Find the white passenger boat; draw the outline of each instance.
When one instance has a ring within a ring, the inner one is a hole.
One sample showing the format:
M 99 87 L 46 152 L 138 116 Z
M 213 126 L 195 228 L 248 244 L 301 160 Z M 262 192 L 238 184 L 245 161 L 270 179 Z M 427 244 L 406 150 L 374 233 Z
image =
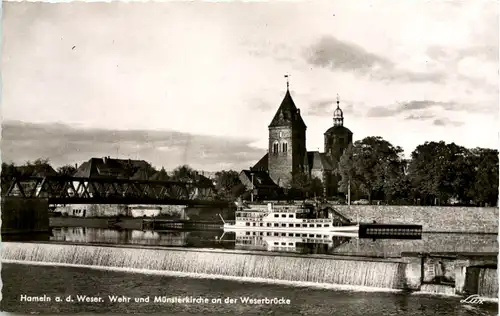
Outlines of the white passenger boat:
M 274 205 L 270 203 L 265 207 L 252 207 L 242 208 L 236 211 L 235 216 L 235 221 L 226 221 L 221 217 L 224 223 L 224 231 L 232 232 L 243 231 L 255 231 L 262 232 L 265 236 L 272 236 L 266 233 L 275 233 L 284 232 L 296 234 L 327 234 L 333 236 L 337 233 L 344 237 L 347 232 L 354 237 L 358 237 L 359 228 L 359 224 L 350 224 L 346 225 L 331 218 L 315 218 L 310 207 L 305 206 L 287 205 Z

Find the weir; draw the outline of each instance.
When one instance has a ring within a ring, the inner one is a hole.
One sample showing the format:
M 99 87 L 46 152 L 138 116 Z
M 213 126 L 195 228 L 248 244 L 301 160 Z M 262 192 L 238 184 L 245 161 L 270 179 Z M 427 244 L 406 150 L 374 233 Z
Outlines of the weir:
M 390 289 L 403 289 L 405 285 L 405 263 L 392 260 L 372 260 L 320 258 L 299 256 L 262 254 L 246 252 L 179 249 L 171 249 L 120 247 L 43 243 L 25 243 L 7 242 L 2 245 L 1 258 L 5 260 L 75 265 L 95 267 L 124 268 L 157 271 L 165 271 L 263 279 L 270 279 L 284 281 L 309 282 L 321 284 L 332 284 L 371 287 Z

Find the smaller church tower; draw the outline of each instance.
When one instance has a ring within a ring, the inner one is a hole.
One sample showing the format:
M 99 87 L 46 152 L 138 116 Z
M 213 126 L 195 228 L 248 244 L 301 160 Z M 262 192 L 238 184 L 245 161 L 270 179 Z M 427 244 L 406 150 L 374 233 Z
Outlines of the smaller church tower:
M 306 126 L 301 116 L 300 111 L 296 106 L 290 94 L 289 87 L 288 76 L 284 76 L 287 78 L 287 90 L 285 96 L 272 121 L 269 126 L 269 144 L 268 165 L 269 175 L 274 182 L 281 187 L 287 188 L 290 187 L 292 180 L 292 174 L 303 171 L 303 163 L 305 159 L 306 151 Z
M 344 119 L 343 112 L 340 107 L 340 100 L 338 94 L 337 96 L 336 108 L 333 113 L 333 126 L 326 131 L 324 135 L 324 152 L 331 162 L 332 166 L 334 170 L 338 167 L 338 163 L 343 153 L 352 142 L 353 134 L 348 128 L 344 127 Z M 332 174 L 330 177 L 329 184 L 328 195 L 335 194 L 337 193 L 337 184 L 340 179 Z

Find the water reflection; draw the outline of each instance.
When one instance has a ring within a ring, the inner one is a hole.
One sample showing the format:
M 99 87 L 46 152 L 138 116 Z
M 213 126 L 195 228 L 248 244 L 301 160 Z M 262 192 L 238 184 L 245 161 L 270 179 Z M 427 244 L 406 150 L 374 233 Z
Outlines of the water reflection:
M 280 231 L 279 236 L 275 236 L 274 232 L 269 236 L 254 231 L 250 232 L 243 231 L 236 233 L 230 233 L 221 231 L 176 231 L 126 230 L 72 227 L 58 227 L 53 229 L 49 240 L 86 243 L 107 243 L 164 246 L 177 247 L 218 248 L 263 251 L 348 255 L 378 257 L 399 257 L 402 252 L 498 252 L 498 235 L 474 234 L 423 234 L 422 240 L 396 240 L 392 239 L 378 240 L 351 238 L 347 236 L 325 234 L 310 236 L 289 236 L 287 232 L 284 237 Z

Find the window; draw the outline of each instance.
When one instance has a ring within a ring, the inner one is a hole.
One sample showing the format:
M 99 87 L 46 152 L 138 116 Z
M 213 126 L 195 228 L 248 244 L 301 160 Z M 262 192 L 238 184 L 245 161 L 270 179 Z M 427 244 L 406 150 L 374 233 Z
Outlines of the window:
M 256 223 L 252 223 L 252 226 L 256 226 Z
M 246 235 L 250 235 L 250 232 L 246 232 Z
M 259 226 L 262 227 L 263 225 L 263 223 L 260 223 Z
M 279 243 L 278 242 L 274 242 L 274 245 L 279 245 Z
M 285 246 L 287 244 L 284 242 L 282 242 L 281 245 Z
M 295 224 L 295 227 L 300 227 L 300 224 Z
M 267 223 L 267 227 L 270 227 L 271 225 L 271 223 Z
M 289 246 L 293 246 L 293 243 L 289 243 Z
M 279 234 L 275 232 L 274 235 L 275 236 L 279 236 Z
M 250 223 L 247 222 L 246 224 L 245 222 L 246 226 L 250 226 Z
M 289 238 L 290 237 L 293 237 L 293 233 L 288 233 Z
M 282 152 L 287 152 L 287 142 L 284 142 L 282 145 Z
M 309 227 L 314 227 L 314 224 L 309 224 Z
M 269 232 L 267 232 L 266 235 L 269 236 L 272 234 Z
M 288 217 L 293 218 L 294 216 L 294 214 L 289 214 Z
M 286 227 L 286 224 L 282 223 L 281 226 L 282 227 Z
M 277 218 L 279 217 L 279 214 L 274 214 L 274 217 Z
M 285 218 L 286 216 L 286 214 L 282 214 L 281 217 Z
M 283 237 L 286 236 L 286 233 L 281 233 L 281 237 L 282 235 Z
M 322 224 L 317 224 L 317 227 L 322 227 Z
M 329 227 L 330 225 L 329 224 L 325 224 L 324 227 Z
M 273 145 L 273 153 L 278 153 L 279 151 L 279 146 L 278 142 L 275 142 Z
M 278 223 L 274 223 L 274 227 L 278 227 L 280 225 Z
M 279 132 L 279 136 L 280 138 L 283 137 L 283 132 Z

